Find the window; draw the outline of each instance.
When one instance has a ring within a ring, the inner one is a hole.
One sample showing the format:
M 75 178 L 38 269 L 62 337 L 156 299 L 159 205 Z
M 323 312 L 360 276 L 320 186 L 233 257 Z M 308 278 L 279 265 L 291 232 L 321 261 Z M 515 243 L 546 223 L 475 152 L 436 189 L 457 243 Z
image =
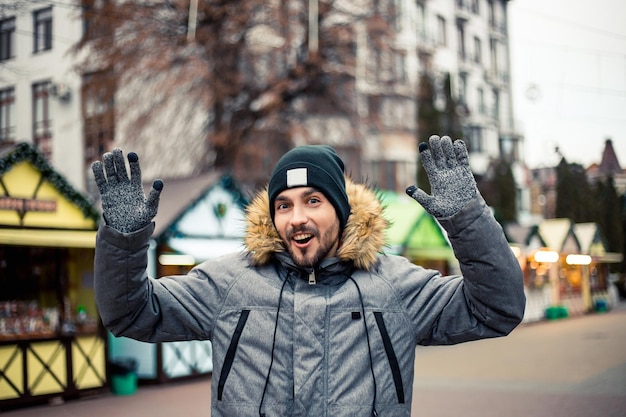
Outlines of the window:
M 497 120 L 501 119 L 500 118 L 500 95 L 498 90 L 494 89 L 493 92 L 493 118 Z
M 445 18 L 439 15 L 438 17 L 437 15 L 438 38 L 437 40 L 439 45 L 444 46 L 448 45 L 447 44 L 446 27 L 446 22 Z
M 391 82 L 405 82 L 407 77 L 406 59 L 406 55 L 404 51 L 400 51 L 389 48 L 381 48 L 374 44 L 370 45 L 370 56 L 373 57 L 366 62 L 367 78 L 374 82 L 390 83 Z
M 52 152 L 52 127 L 50 109 L 50 96 L 49 92 L 51 84 L 48 80 L 45 82 L 37 83 L 32 85 L 33 121 L 33 141 L 46 158 L 50 159 Z
M 499 58 L 498 51 L 498 44 L 496 40 L 491 38 L 490 43 L 490 52 L 491 68 L 491 72 L 493 75 L 497 75 L 499 71 L 499 67 L 498 62 Z
M 0 90 L 0 142 L 15 141 L 15 93 L 14 88 L 9 88 Z
M 84 39 L 96 39 L 102 37 L 113 37 L 113 25 L 107 24 L 106 19 L 103 23 L 102 19 L 97 19 L 98 15 L 101 15 L 109 2 L 107 0 L 101 1 L 96 0 L 91 2 L 91 4 L 84 4 L 87 2 L 83 2 L 82 11 L 83 35 Z
M 115 84 L 114 80 L 111 76 L 111 72 L 105 71 L 92 73 L 83 76 L 82 91 L 82 113 L 84 124 L 84 157 L 86 166 L 88 166 L 106 152 L 111 150 L 115 132 L 114 113 L 114 100 Z
M 34 28 L 34 52 L 38 52 L 52 49 L 52 8 L 47 8 L 33 12 Z
M 467 57 L 465 43 L 465 29 L 462 23 L 459 23 L 457 26 L 458 46 L 458 50 L 459 58 L 464 62 Z
M 384 160 L 371 160 L 369 164 L 368 172 L 371 179 L 377 187 L 381 189 L 392 190 L 400 192 L 403 188 L 403 184 L 407 184 L 408 178 L 413 177 L 407 173 L 410 172 L 414 173 L 411 169 L 408 162 L 404 161 Z
M 459 76 L 459 91 L 458 91 L 460 103 L 465 104 L 467 104 L 467 74 L 462 72 Z
M 517 137 L 506 135 L 499 137 L 500 154 L 502 158 L 508 161 L 519 161 L 519 142 Z
M 94 25 L 93 21 L 95 12 L 94 11 L 94 7 L 90 5 L 87 5 L 82 7 L 82 21 L 83 37 L 86 39 L 93 39 L 97 37 L 91 34 L 94 30 Z
M 416 22 L 417 28 L 418 38 L 423 41 L 427 40 L 427 36 L 425 20 L 425 16 L 424 5 L 418 2 L 416 5 L 417 19 L 417 24 Z
M 474 62 L 480 64 L 482 61 L 482 49 L 481 42 L 480 38 L 476 37 L 474 37 Z
M 406 82 L 407 78 L 407 72 L 406 55 L 401 51 L 397 51 L 393 54 L 394 62 L 394 67 L 395 75 L 396 81 L 401 82 Z
M 474 14 L 480 14 L 480 11 L 479 0 L 472 0 L 471 3 L 471 9 Z
M 405 3 L 403 0 L 394 0 L 393 8 L 390 12 L 390 16 L 394 16 L 394 25 L 397 32 L 401 32 L 405 29 L 410 29 L 407 28 L 403 19 L 405 19 L 407 15 Z
M 465 128 L 465 136 L 467 145 L 469 153 L 483 153 L 483 136 L 482 127 L 473 125 Z
M 478 110 L 480 114 L 485 114 L 486 112 L 485 102 L 484 95 L 484 91 L 482 88 L 478 88 L 477 91 Z
M 491 27 L 495 26 L 496 21 L 495 12 L 495 6 L 493 0 L 488 0 L 488 21 Z
M 0 61 L 8 60 L 15 56 L 15 18 L 14 17 L 6 19 L 0 21 Z

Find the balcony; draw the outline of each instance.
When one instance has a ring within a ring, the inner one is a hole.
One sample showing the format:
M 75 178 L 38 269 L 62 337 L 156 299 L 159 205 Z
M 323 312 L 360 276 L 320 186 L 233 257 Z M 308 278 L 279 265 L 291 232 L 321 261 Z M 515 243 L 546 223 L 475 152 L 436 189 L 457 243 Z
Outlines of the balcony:
M 455 15 L 457 22 L 462 23 L 469 21 L 471 19 L 472 13 L 471 9 L 469 5 L 466 1 L 462 0 L 457 0 L 455 3 Z

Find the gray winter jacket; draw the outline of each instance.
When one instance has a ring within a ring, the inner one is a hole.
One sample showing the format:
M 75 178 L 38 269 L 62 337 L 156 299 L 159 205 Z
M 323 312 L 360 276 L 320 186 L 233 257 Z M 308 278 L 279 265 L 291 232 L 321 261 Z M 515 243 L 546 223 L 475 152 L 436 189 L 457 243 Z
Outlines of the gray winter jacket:
M 292 264 L 270 219 L 266 192 L 260 192 L 247 211 L 247 251 L 204 262 L 186 275 L 151 279 L 146 274 L 148 244 L 154 225 L 126 235 L 103 225 L 98 232 L 95 265 L 95 297 L 104 324 L 112 333 L 150 342 L 208 339 L 213 344 L 212 417 L 285 416 L 334 417 L 377 416 L 410 417 L 416 345 L 439 345 L 507 335 L 522 319 L 525 303 L 521 270 L 498 225 L 480 196 L 452 218 L 438 219 L 447 232 L 464 276 L 443 276 L 436 271 L 423 269 L 398 256 L 383 255 L 385 221 L 382 207 L 373 193 L 362 186 L 348 181 L 348 193 L 352 209 L 337 258 L 327 260 L 315 271 L 304 271 Z

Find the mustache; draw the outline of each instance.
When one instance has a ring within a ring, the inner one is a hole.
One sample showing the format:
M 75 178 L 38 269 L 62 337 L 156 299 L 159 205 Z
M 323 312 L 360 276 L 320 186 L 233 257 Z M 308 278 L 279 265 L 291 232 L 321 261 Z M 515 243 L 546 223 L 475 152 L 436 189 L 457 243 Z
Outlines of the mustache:
M 318 233 L 317 229 L 306 226 L 298 226 L 300 227 L 295 227 L 287 231 L 287 237 L 291 239 L 294 235 L 300 233 L 304 233 L 311 234 L 318 237 Z

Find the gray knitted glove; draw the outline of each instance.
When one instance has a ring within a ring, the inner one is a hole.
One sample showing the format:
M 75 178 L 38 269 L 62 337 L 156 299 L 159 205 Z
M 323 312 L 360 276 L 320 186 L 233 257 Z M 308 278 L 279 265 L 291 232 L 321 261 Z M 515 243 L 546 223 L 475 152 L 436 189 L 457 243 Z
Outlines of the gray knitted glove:
M 147 200 L 142 187 L 141 174 L 137 153 L 132 152 L 128 154 L 128 158 L 130 169 L 130 178 L 128 177 L 122 151 L 117 148 L 103 155 L 104 171 L 102 162 L 96 161 L 91 164 L 97 186 L 101 195 L 103 214 L 106 224 L 123 233 L 130 233 L 138 230 L 148 225 L 157 214 L 160 193 L 163 188 L 163 182 L 155 179 Z
M 475 180 L 469 166 L 468 155 L 465 143 L 461 140 L 457 140 L 453 143 L 448 136 L 430 136 L 429 145 L 420 142 L 419 149 L 421 158 L 431 186 L 431 196 L 413 185 L 406 189 L 406 193 L 418 202 L 432 215 L 439 218 L 451 217 L 457 213 L 471 200 L 478 194 Z

